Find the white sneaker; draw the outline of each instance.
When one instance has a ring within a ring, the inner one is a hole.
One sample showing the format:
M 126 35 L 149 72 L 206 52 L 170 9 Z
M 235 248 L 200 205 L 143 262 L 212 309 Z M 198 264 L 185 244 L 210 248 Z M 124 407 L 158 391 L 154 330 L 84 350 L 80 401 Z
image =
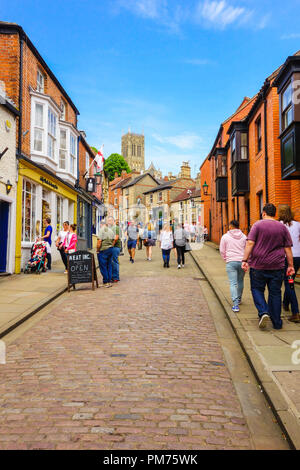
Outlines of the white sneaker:
M 181 267 L 180 263 L 179 265 L 178 263 L 178 269 L 182 268 Z
M 268 314 L 264 314 L 260 319 L 259 324 L 259 328 L 263 329 L 265 328 L 267 324 L 269 319 L 269 315 Z
M 184 266 L 186 265 L 182 264 L 182 268 L 184 268 Z

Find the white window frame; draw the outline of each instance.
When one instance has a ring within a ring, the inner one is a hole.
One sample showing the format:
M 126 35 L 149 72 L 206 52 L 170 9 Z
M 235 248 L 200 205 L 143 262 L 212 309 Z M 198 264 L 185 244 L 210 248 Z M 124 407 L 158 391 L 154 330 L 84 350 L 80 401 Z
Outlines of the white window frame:
M 36 240 L 36 236 L 32 237 L 33 229 L 36 235 L 37 208 L 37 185 L 31 181 L 24 178 L 23 180 L 22 195 L 22 243 L 32 243 Z M 26 193 L 27 193 L 30 194 L 30 235 L 29 240 L 25 240 L 25 209 Z M 26 185 L 28 182 L 31 186 L 31 190 L 30 193 L 26 192 Z M 33 206 L 33 188 L 35 188 L 35 193 L 34 208 Z M 34 220 L 32 219 L 33 209 L 35 215 Z M 25 192 L 25 197 L 23 196 Z
M 68 171 L 68 133 L 67 129 L 60 127 L 59 132 L 60 130 L 59 149 L 59 169 L 63 171 Z M 62 132 L 66 133 L 65 134 L 65 147 L 62 147 L 61 142 L 62 142 L 61 135 Z M 61 164 L 61 154 L 64 153 L 64 168 Z
M 61 100 L 61 120 L 66 121 L 66 102 L 65 104 L 64 100 Z
M 54 161 L 56 161 L 56 153 L 57 141 L 58 121 L 58 117 L 54 110 L 49 106 L 48 105 L 48 110 L 47 117 L 48 115 L 47 128 L 47 153 L 48 157 Z M 49 143 L 51 143 L 51 146 L 52 152 L 50 156 L 49 152 Z
M 33 130 L 33 148 L 35 152 L 39 153 L 43 153 L 45 133 L 45 107 L 44 103 L 35 100 L 34 105 L 34 109 Z M 42 126 L 38 125 L 36 117 L 37 117 L 36 109 L 37 105 L 42 107 Z M 41 145 L 41 150 L 36 149 L 35 147 L 36 137 L 35 139 L 36 133 L 36 132 L 40 132 L 42 137 L 41 141 L 42 147 Z
M 77 171 L 77 164 L 76 166 L 77 158 L 77 147 L 76 142 L 77 144 L 77 139 L 75 135 L 71 132 L 70 133 L 70 152 L 69 156 L 70 160 L 70 173 L 74 176 L 76 175 Z M 74 153 L 72 153 L 72 139 L 74 139 Z
M 85 155 L 86 159 L 85 163 L 86 165 L 86 171 L 89 172 L 90 162 L 90 156 L 88 152 L 86 152 L 86 157 Z M 88 172 L 87 175 L 88 176 L 89 176 Z
M 37 92 L 42 93 L 44 93 L 45 77 L 45 76 L 42 71 L 38 68 L 37 71 L 37 84 L 36 88 Z

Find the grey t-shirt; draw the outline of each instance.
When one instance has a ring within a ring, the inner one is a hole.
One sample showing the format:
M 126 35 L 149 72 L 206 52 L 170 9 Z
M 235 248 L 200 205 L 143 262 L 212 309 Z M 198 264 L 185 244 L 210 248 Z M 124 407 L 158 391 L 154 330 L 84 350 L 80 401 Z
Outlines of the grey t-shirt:
M 175 245 L 180 246 L 185 246 L 186 242 L 188 238 L 188 235 L 184 229 L 180 228 L 179 228 L 175 230 L 174 235 Z
M 129 240 L 137 240 L 138 238 L 139 232 L 137 226 L 133 225 L 129 225 L 128 228 L 128 236 Z

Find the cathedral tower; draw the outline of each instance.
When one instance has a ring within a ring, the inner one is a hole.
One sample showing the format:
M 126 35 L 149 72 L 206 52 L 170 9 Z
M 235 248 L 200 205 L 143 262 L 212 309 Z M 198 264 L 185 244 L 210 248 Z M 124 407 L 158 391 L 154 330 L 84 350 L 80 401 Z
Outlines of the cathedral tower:
M 121 148 L 121 152 L 123 156 L 128 164 L 131 170 L 135 170 L 141 172 L 145 171 L 145 164 L 144 141 L 144 135 L 129 132 L 122 136 Z

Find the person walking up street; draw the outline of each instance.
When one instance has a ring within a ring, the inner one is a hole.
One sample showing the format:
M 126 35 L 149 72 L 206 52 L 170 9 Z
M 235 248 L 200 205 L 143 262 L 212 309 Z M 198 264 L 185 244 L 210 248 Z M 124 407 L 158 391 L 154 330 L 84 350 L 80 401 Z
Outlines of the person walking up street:
M 50 218 L 46 218 L 45 223 L 46 221 L 46 227 L 44 232 L 44 236 L 40 238 L 45 240 L 47 244 L 47 270 L 51 270 L 51 263 L 52 259 L 51 252 L 51 247 L 52 241 L 51 239 L 53 230 L 51 224 L 51 220 Z
M 155 228 L 152 222 L 153 221 L 149 221 L 144 231 L 144 245 L 146 248 L 146 260 L 151 262 L 152 258 L 152 247 L 155 246 L 157 237 Z
M 289 306 L 291 306 L 292 315 L 287 319 L 292 322 L 300 323 L 299 307 L 296 293 L 294 287 L 294 281 L 298 271 L 300 267 L 300 223 L 294 220 L 294 216 L 289 206 L 287 205 L 279 207 L 279 220 L 285 225 L 289 232 L 291 236 L 293 244 L 292 251 L 293 257 L 293 261 L 295 273 L 289 283 L 289 277 L 285 274 L 284 278 L 285 290 L 283 300 L 283 307 L 285 311 L 289 311 Z M 287 258 L 285 268 L 287 269 Z
M 63 224 L 63 228 L 64 229 L 59 232 L 58 237 L 56 241 L 56 246 L 59 252 L 60 252 L 61 258 L 65 267 L 65 273 L 67 273 L 68 266 L 67 263 L 67 256 L 64 247 L 64 243 L 66 236 L 67 236 L 70 229 L 69 221 L 65 221 Z
M 113 247 L 113 242 L 115 238 L 115 234 L 107 225 L 103 220 L 102 225 L 100 229 L 98 238 L 97 243 L 97 253 L 100 271 L 103 278 L 103 282 L 102 286 L 107 288 L 112 287 L 112 283 L 110 282 L 112 279 L 112 269 Z
M 174 240 L 170 224 L 166 223 L 163 228 L 160 234 L 160 246 L 162 250 L 162 255 L 164 263 L 164 268 L 169 268 L 170 256 L 171 250 L 173 247 L 173 240 Z
M 287 263 L 286 276 L 293 276 L 295 273 L 293 265 L 292 240 L 289 232 L 285 225 L 275 220 L 276 208 L 273 204 L 268 203 L 263 208 L 262 219 L 254 224 L 248 236 L 245 250 L 242 262 L 242 268 L 246 271 L 250 268 L 250 274 L 251 290 L 254 302 L 258 312 L 260 328 L 265 328 L 270 318 L 275 329 L 282 329 L 281 308 L 281 290 L 285 269 L 285 255 L 287 259 Z M 268 302 L 266 302 L 264 292 L 267 285 L 269 291 Z
M 128 226 L 127 233 L 127 239 L 128 237 L 127 246 L 130 257 L 130 261 L 132 264 L 134 263 L 135 253 L 137 243 L 139 236 L 139 232 L 138 228 L 134 222 L 130 222 Z
M 115 283 L 120 281 L 119 272 L 119 257 L 121 249 L 121 247 L 120 232 L 119 227 L 115 222 L 113 217 L 109 217 L 108 220 L 108 227 L 113 231 L 114 235 L 113 245 L 112 247 L 113 251 L 112 262 L 112 282 L 116 282 Z
M 70 228 L 69 232 L 67 234 L 63 243 L 63 247 L 65 251 L 66 257 L 67 259 L 69 254 L 71 254 L 75 252 L 77 248 L 77 240 L 76 229 L 77 225 L 75 224 L 71 224 L 69 228 Z M 67 274 L 68 270 L 66 268 L 65 274 Z
M 185 264 L 185 246 L 188 241 L 189 237 L 189 236 L 184 229 L 184 224 L 179 224 L 176 229 L 174 233 L 174 242 L 177 254 L 177 259 L 178 269 L 184 268 Z
M 141 223 L 139 223 L 138 226 L 139 233 L 138 246 L 138 250 L 142 250 L 143 242 L 143 238 L 144 230 Z
M 239 306 L 241 302 L 244 286 L 244 277 L 245 273 L 242 267 L 242 262 L 246 244 L 246 237 L 243 232 L 239 228 L 239 222 L 235 220 L 232 220 L 229 225 L 229 231 L 222 236 L 219 249 L 222 257 L 226 263 L 226 269 L 230 284 L 231 297 L 233 303 L 232 310 L 235 312 L 239 312 Z

